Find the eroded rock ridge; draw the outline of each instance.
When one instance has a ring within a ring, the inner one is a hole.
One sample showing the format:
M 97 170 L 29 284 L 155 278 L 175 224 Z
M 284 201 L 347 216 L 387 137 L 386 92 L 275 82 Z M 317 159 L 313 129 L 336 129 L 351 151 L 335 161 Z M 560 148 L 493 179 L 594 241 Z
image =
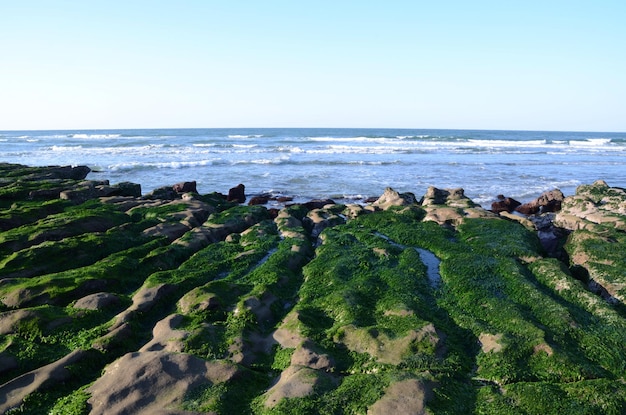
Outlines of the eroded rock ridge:
M 470 201 L 461 189 L 429 188 L 422 198 L 387 188 L 381 196 L 363 204 L 339 204 L 330 199 L 292 205 L 287 197 L 279 208 L 267 208 L 268 195 L 246 195 L 242 184 L 227 193 L 198 194 L 193 181 L 167 186 L 142 196 L 139 184 L 87 180 L 88 167 L 30 167 L 0 163 L 0 413 L 150 414 L 397 413 L 517 413 L 536 414 L 589 413 L 619 414 L 626 412 L 626 192 L 601 181 L 579 187 L 575 195 L 565 197 L 556 189 L 524 204 L 500 194 L 489 211 Z

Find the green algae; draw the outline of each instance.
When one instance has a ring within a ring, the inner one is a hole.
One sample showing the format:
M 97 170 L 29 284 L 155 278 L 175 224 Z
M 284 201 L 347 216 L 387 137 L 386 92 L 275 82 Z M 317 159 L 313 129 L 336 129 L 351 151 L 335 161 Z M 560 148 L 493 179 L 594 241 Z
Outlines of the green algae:
M 287 310 L 285 305 L 294 300 L 293 296 L 299 283 L 298 272 L 291 270 L 290 262 L 301 254 L 291 250 L 294 241 L 288 238 L 278 242 L 275 225 L 269 226 L 268 222 L 261 222 L 256 229 L 252 228 L 241 237 L 237 245 L 226 243 L 210 245 L 205 251 L 215 251 L 221 255 L 221 260 L 211 260 L 211 264 L 218 267 L 222 278 L 216 281 L 212 281 L 191 291 L 190 295 L 197 304 L 209 298 L 215 298 L 216 306 L 207 311 L 192 314 L 193 318 L 187 328 L 198 327 L 187 343 L 188 350 L 201 355 L 223 357 L 227 356 L 229 347 L 258 330 L 270 328 L 284 316 Z M 278 296 L 276 304 L 272 301 L 267 321 L 258 319 L 250 305 L 263 300 L 270 292 Z M 201 323 L 191 323 L 201 317 Z M 242 243 L 246 250 L 241 252 Z M 224 254 L 230 250 L 230 256 Z
M 311 229 L 300 222 L 311 211 L 302 205 L 288 206 L 273 222 L 266 207 L 234 205 L 215 194 L 195 197 L 218 210 L 174 243 L 166 238 L 141 236 L 144 230 L 159 223 L 177 223 L 186 203 L 157 203 L 132 209 L 128 214 L 95 200 L 84 204 L 13 202 L 0 215 L 13 225 L 0 234 L 7 252 L 1 263 L 0 312 L 15 310 L 30 314 L 0 338 L 0 354 L 18 357 L 19 367 L 0 373 L 0 383 L 56 360 L 77 349 L 89 351 L 91 358 L 71 368 L 76 374 L 58 388 L 43 389 L 30 395 L 13 413 L 84 413 L 88 410 L 86 385 L 96 379 L 104 366 L 126 352 L 137 350 L 149 340 L 154 323 L 175 312 L 184 316 L 177 329 L 190 333 L 183 341 L 183 351 L 208 360 L 227 359 L 237 362 L 241 374 L 224 383 L 204 385 L 187 393 L 179 409 L 220 413 L 366 413 L 392 383 L 407 379 L 421 379 L 435 386 L 426 407 L 433 414 L 481 413 L 488 414 L 525 413 L 622 413 L 626 407 L 624 310 L 593 293 L 560 261 L 545 258 L 536 234 L 511 220 L 463 218 L 454 229 L 423 221 L 426 211 L 417 205 L 364 213 L 329 226 L 319 236 L 320 246 L 312 247 Z M 577 230 L 564 245 L 571 257 L 584 252 L 590 276 L 619 284 L 622 279 L 624 234 L 608 227 L 600 234 Z M 267 390 L 292 366 L 303 343 L 313 353 L 330 358 L 323 368 L 306 367 L 300 374 L 314 385 L 309 395 L 282 399 L 273 406 L 266 406 Z M 101 351 L 94 349 L 116 324 L 116 314 L 131 306 L 131 298 L 142 290 L 163 286 L 168 289 L 147 308 L 126 316 L 131 336 L 116 338 Z M 120 304 L 100 310 L 77 310 L 70 307 L 76 299 L 98 290 L 117 294 Z M 441 283 L 436 287 L 429 281 L 425 264 L 416 249 L 427 249 L 438 257 Z M 292 332 L 301 346 L 281 346 L 270 341 L 277 327 Z M 57 241 L 20 239 L 28 232 L 50 235 L 57 228 L 71 230 Z M 100 232 L 91 232 L 79 220 L 105 218 L 112 226 Z M 322 211 L 337 216 L 345 206 L 337 205 Z M 194 230 L 210 235 L 201 244 Z M 75 259 L 70 266 L 62 261 L 66 256 Z
M 136 222 L 147 219 L 167 220 L 172 214 L 184 211 L 187 207 L 187 205 L 183 203 L 174 203 L 170 202 L 156 206 L 138 206 L 130 209 L 128 212 L 130 219 Z
M 446 295 L 443 303 L 460 325 L 470 329 L 478 337 L 484 334 L 498 337 L 493 347 L 483 345 L 483 352 L 478 355 L 478 376 L 501 383 L 541 380 L 565 380 L 570 381 L 604 376 L 608 373 L 579 352 L 579 345 L 572 334 L 574 326 L 582 323 L 575 320 L 567 309 L 548 292 L 538 287 L 532 276 L 523 264 L 511 258 L 499 259 L 470 254 L 443 261 L 441 271 L 445 283 Z
M 116 252 L 128 249 L 152 239 L 137 232 L 132 232 L 128 226 L 122 228 L 118 226 L 103 233 L 90 233 L 73 237 L 64 238 L 60 241 L 49 241 L 14 252 L 0 262 L 0 266 L 5 277 L 31 277 L 47 273 L 52 273 L 90 265 Z
M 42 181 L 38 180 L 18 180 L 0 187 L 0 200 L 4 201 L 7 203 L 13 200 L 27 199 L 32 191 L 49 190 L 54 190 L 58 189 L 60 191 L 69 188 L 78 183 L 78 181 L 57 179 L 53 180 Z
M 269 214 L 267 210 L 264 206 L 248 206 L 238 205 L 227 209 L 210 215 L 206 222 L 216 225 L 233 225 L 239 228 L 243 226 L 243 230 L 248 227 L 243 224 L 248 220 L 253 220 L 257 222 L 263 219 L 269 218 Z
M 409 218 L 390 212 L 375 213 L 358 218 L 347 225 L 328 229 L 322 234 L 323 243 L 317 250 L 317 255 L 304 269 L 305 282 L 300 290 L 300 300 L 294 309 L 299 312 L 300 332 L 314 340 L 336 359 L 342 386 L 321 396 L 286 400 L 297 407 L 312 408 L 328 405 L 329 414 L 346 403 L 336 399 L 338 393 L 349 393 L 352 383 L 359 384 L 362 392 L 378 399 L 383 384 L 368 384 L 374 372 L 383 379 L 403 371 L 430 371 L 443 374 L 469 365 L 465 351 L 466 346 L 463 340 L 461 348 L 449 347 L 444 351 L 441 336 L 456 340 L 466 335 L 449 322 L 444 311 L 437 307 L 433 289 L 427 280 L 425 267 L 416 251 L 410 248 L 401 248 L 379 235 L 380 230 L 392 235 L 406 243 L 409 238 L 403 231 L 409 225 L 414 229 L 420 227 L 420 212 L 413 211 Z M 378 351 L 385 342 L 391 344 L 387 353 Z M 359 413 L 363 409 L 357 406 L 346 413 Z M 358 402 L 368 402 L 368 398 L 352 396 Z M 445 244 L 450 244 L 448 238 L 444 236 Z M 351 351 L 345 350 L 346 341 Z
M 46 303 L 61 305 L 67 304 L 80 297 L 105 287 L 111 291 L 125 292 L 136 289 L 148 275 L 154 272 L 155 268 L 163 265 L 158 256 L 148 257 L 150 253 L 165 245 L 165 239 L 155 239 L 148 242 L 113 254 L 91 265 L 80 268 L 28 278 L 15 278 L 6 280 L 4 284 L 0 285 L 0 301 L 8 308 L 13 308 Z
M 7 254 L 49 240 L 55 241 L 89 232 L 103 232 L 113 227 L 130 221 L 129 216 L 117 210 L 114 206 L 103 204 L 98 201 L 92 201 L 78 206 L 72 206 L 60 213 L 50 215 L 33 223 L 11 229 L 0 234 L 0 253 Z
M 228 344 L 232 343 L 234 337 L 240 336 L 243 330 L 249 327 L 254 319 L 252 315 L 241 302 L 240 298 L 251 291 L 253 286 L 250 282 L 243 279 L 249 271 L 265 258 L 278 241 L 275 228 L 265 222 L 252 229 L 243 239 L 247 241 L 245 245 L 223 242 L 213 244 L 200 251 L 174 274 L 181 270 L 186 279 L 199 274 L 204 276 L 194 281 L 195 288 L 190 289 L 179 303 L 185 309 L 188 319 L 184 326 L 194 333 L 186 343 L 186 349 L 190 352 L 203 356 L 222 356 L 227 352 Z M 213 306 L 204 305 L 209 299 L 213 299 Z M 198 269 L 199 271 L 184 272 L 185 269 Z
M 508 386 L 503 391 L 493 387 L 480 388 L 477 412 L 483 414 L 517 414 L 521 413 L 555 415 L 566 414 L 609 414 L 613 415 L 622 414 L 626 403 L 626 387 L 623 383 L 601 379 L 567 383 L 550 383 L 546 382 L 520 383 Z
M 475 219 L 466 219 L 456 228 L 461 239 L 471 246 L 474 252 L 493 257 L 531 258 L 540 256 L 542 249 L 538 238 L 535 232 L 531 232 L 519 223 L 505 220 Z
M 585 267 L 594 274 L 600 275 L 602 279 L 613 283 L 626 284 L 626 251 L 622 248 L 626 242 L 626 233 L 618 231 L 611 227 L 606 226 L 605 231 L 598 235 L 597 233 L 584 230 L 577 231 L 569 237 L 564 247 L 571 258 L 579 254 L 585 255 Z M 621 294 L 626 296 L 626 290 Z
M 263 415 L 278 414 L 359 414 L 366 413 L 368 407 L 378 400 L 382 396 L 384 389 L 390 384 L 390 378 L 388 374 L 371 374 L 367 375 L 354 375 L 347 378 L 336 387 L 332 381 L 321 382 L 312 398 L 289 398 L 281 400 L 278 405 L 271 409 L 259 407 L 254 413 Z
M 91 310 L 76 310 L 71 307 L 58 307 L 46 305 L 27 309 L 33 317 L 20 321 L 11 333 L 4 336 L 4 346 L 0 346 L 0 352 L 16 357 L 20 363 L 16 369 L 0 374 L 0 383 L 59 359 L 77 349 L 90 350 L 92 341 L 105 333 L 109 320 L 112 316 L 112 310 L 99 311 Z
M 14 202 L 5 208 L 0 209 L 0 229 L 4 231 L 31 223 L 44 218 L 50 215 L 60 213 L 72 205 L 72 203 L 68 201 L 60 199 L 45 201 L 24 201 Z

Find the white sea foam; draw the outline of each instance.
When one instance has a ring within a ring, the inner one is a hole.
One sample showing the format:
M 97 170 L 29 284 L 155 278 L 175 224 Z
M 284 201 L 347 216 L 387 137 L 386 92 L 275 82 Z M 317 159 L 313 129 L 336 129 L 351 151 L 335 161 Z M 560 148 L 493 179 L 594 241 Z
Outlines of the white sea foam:
M 385 164 L 393 164 L 389 162 L 375 161 L 364 161 L 360 160 L 358 161 L 352 161 L 346 162 L 346 164 L 359 165 L 366 165 L 377 166 Z
M 79 139 L 103 139 L 118 138 L 122 135 L 120 134 L 70 134 L 69 137 Z
M 66 134 L 54 134 L 52 135 L 38 135 L 38 137 L 43 138 L 66 138 L 71 137 Z M 28 137 L 27 135 L 26 137 Z
M 281 164 L 284 162 L 289 160 L 289 158 L 280 158 L 278 159 L 261 159 L 251 160 L 250 163 L 255 164 Z
M 49 149 L 55 152 L 59 152 L 74 151 L 83 149 L 84 148 L 80 145 L 76 146 L 53 146 Z
M 73 151 L 82 150 L 86 155 L 103 156 L 121 156 L 132 157 L 159 154 L 164 154 L 170 157 L 175 154 L 179 154 L 186 151 L 184 148 L 178 149 L 160 144 L 151 144 L 143 146 L 131 146 L 109 147 L 84 147 L 80 145 L 76 146 L 52 146 L 62 149 L 68 149 Z
M 569 154 L 572 152 L 570 151 L 565 150 L 561 151 L 549 151 L 545 153 L 548 155 L 564 155 Z
M 285 162 L 290 160 L 290 156 L 280 156 L 282 157 L 270 158 L 246 159 L 234 159 L 229 162 L 233 165 L 241 165 L 245 164 L 260 165 L 275 165 L 282 164 Z
M 297 146 L 281 146 L 277 148 L 278 151 L 283 152 L 296 153 L 296 154 L 300 153 L 304 153 L 307 151 Z
M 357 136 L 355 137 L 309 137 L 308 140 L 316 142 L 349 142 L 356 143 L 360 142 L 367 143 L 379 143 L 383 144 L 390 143 L 398 143 L 398 139 L 385 137 L 373 137 Z
M 468 139 L 467 141 L 473 145 L 488 147 L 525 147 L 542 146 L 546 145 L 546 140 L 490 140 Z
M 406 136 L 396 136 L 397 139 L 402 139 L 400 140 L 408 139 L 412 139 L 416 138 L 423 139 L 431 137 L 430 135 L 408 135 Z
M 262 136 L 263 130 L 218 130 L 196 131 L 183 130 L 129 131 L 117 130 L 21 132 L 0 133 L 0 159 L 7 162 L 41 165 L 82 163 L 103 171 L 98 177 L 105 177 L 108 171 L 112 180 L 139 182 L 146 191 L 167 183 L 173 175 L 185 175 L 184 179 L 197 180 L 203 192 L 227 188 L 233 177 L 248 177 L 246 184 L 251 189 L 270 189 L 304 197 L 327 197 L 329 193 L 341 195 L 381 194 L 387 185 L 418 194 L 425 191 L 429 185 L 440 187 L 464 187 L 468 196 L 490 198 L 501 193 L 525 201 L 554 185 L 571 186 L 567 180 L 607 179 L 615 186 L 626 187 L 626 175 L 623 168 L 626 155 L 626 135 L 615 133 L 585 133 L 395 130 L 286 130 L 273 130 L 271 137 L 257 138 Z M 40 139 L 38 144 L 27 139 Z
M 214 164 L 211 160 L 201 160 L 197 161 L 173 161 L 167 162 L 153 163 L 153 166 L 159 168 L 165 168 L 178 169 L 190 167 L 206 166 Z
M 370 146 L 360 146 L 362 147 L 343 145 L 329 145 L 329 147 L 306 150 L 305 152 L 309 154 L 381 154 L 390 154 L 409 151 L 407 150 L 409 149 L 401 147 L 379 146 L 374 147 Z
M 178 161 L 156 162 L 126 162 L 109 165 L 108 168 L 113 171 L 138 169 L 145 168 L 170 169 L 178 169 L 192 167 L 211 166 L 209 165 L 222 164 L 222 158 L 217 158 L 215 159 L 191 161 Z
M 590 139 L 582 140 L 570 140 L 569 143 L 572 146 L 604 146 L 610 143 L 611 143 L 611 139 L 607 138 L 588 138 Z

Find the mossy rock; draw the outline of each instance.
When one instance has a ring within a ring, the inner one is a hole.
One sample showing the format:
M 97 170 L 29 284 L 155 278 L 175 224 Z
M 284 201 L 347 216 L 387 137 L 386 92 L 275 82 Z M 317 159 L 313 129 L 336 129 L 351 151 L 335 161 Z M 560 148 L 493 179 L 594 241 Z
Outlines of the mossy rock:
M 571 263 L 547 257 L 533 228 L 491 214 L 469 203 L 461 192 L 450 191 L 436 204 L 419 205 L 407 194 L 387 195 L 385 208 L 350 206 L 331 203 L 291 205 L 276 213 L 264 207 L 228 203 L 221 194 L 179 196 L 167 200 L 114 196 L 86 201 L 45 200 L 67 190 L 108 185 L 60 177 L 45 169 L 0 165 L 0 245 L 4 255 L 0 267 L 0 384 L 3 392 L 20 381 L 35 388 L 17 396 L 13 410 L 0 401 L 0 413 L 86 413 L 118 387 L 128 397 L 145 386 L 145 396 L 159 396 L 144 405 L 138 400 L 124 401 L 140 412 L 164 397 L 168 411 L 203 413 L 343 413 L 352 414 L 400 412 L 452 413 L 623 413 L 626 409 L 626 314 L 618 285 L 622 283 L 626 238 L 615 222 L 592 222 L 594 215 L 578 218 L 589 227 L 571 232 L 565 246 Z M 566 202 L 613 219 L 623 217 L 620 189 L 597 182 Z M 177 373 L 158 391 L 138 381 L 142 372 L 156 378 L 174 367 Z M 47 368 L 62 368 L 64 382 L 32 383 Z M 205 368 L 181 390 L 169 382 L 198 374 L 189 366 Z M 593 283 L 617 288 L 606 298 L 590 289 Z M 115 372 L 127 363 L 137 377 L 116 378 Z M 231 374 L 218 379 L 206 375 L 208 369 Z M 442 279 L 437 285 L 428 279 L 433 267 Z M 436 259 L 431 263 L 420 253 L 428 251 Z M 115 299 L 114 303 L 98 303 L 99 298 Z M 162 236 L 146 237 L 147 228 Z M 45 199 L 29 200 L 29 193 Z

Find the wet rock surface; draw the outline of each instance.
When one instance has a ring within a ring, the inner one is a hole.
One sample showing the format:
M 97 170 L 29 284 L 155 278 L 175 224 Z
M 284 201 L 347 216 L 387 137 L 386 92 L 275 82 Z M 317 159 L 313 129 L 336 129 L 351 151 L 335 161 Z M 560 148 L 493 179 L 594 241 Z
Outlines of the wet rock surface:
M 521 215 L 517 203 L 502 195 L 488 211 L 469 200 L 461 189 L 430 188 L 422 198 L 390 188 L 365 204 L 342 205 L 326 199 L 268 209 L 262 196 L 246 205 L 243 185 L 228 197 L 217 193 L 199 195 L 189 181 L 161 188 L 142 197 L 139 185 L 86 180 L 89 168 L 34 167 L 0 164 L 0 413 L 124 414 L 129 413 L 198 414 L 346 413 L 350 414 L 425 413 L 524 413 L 531 414 L 594 413 L 618 414 L 626 412 L 626 192 L 601 181 L 579 187 L 575 195 L 565 197 L 555 189 L 528 203 L 530 215 Z

